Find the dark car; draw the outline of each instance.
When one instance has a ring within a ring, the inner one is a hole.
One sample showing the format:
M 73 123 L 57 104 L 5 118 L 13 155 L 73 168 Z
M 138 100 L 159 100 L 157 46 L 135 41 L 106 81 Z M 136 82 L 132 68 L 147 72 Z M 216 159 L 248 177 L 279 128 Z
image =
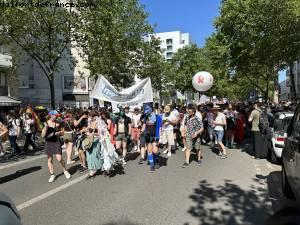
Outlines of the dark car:
M 282 183 L 283 191 L 286 196 L 290 198 L 295 198 L 300 201 L 300 105 L 299 103 L 295 112 L 289 127 L 287 131 L 287 137 L 285 140 L 285 145 L 282 154 Z

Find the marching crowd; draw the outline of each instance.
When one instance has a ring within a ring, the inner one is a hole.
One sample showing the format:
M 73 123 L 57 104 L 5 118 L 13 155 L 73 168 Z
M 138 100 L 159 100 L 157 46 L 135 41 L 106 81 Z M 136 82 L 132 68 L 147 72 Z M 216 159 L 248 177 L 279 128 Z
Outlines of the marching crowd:
M 59 162 L 67 179 L 72 178 L 66 166 L 75 163 L 72 159 L 74 152 L 79 157 L 81 173 L 88 173 L 87 178 L 93 178 L 100 170 L 105 177 L 113 170 L 115 166 L 121 164 L 125 165 L 128 158 L 128 149 L 140 154 L 139 164 L 147 163 L 150 167 L 150 171 L 153 172 L 160 167 L 159 157 L 161 147 L 163 153 L 170 157 L 175 149 L 180 145 L 185 153 L 183 168 L 189 166 L 191 153 L 195 150 L 197 157 L 197 162 L 200 166 L 203 158 L 201 144 L 207 144 L 212 147 L 217 147 L 219 151 L 218 158 L 227 159 L 227 148 L 233 148 L 235 144 L 242 145 L 243 141 L 249 130 L 255 131 L 255 126 L 258 126 L 259 114 L 255 114 L 255 110 L 259 110 L 257 104 L 250 105 L 240 104 L 233 105 L 229 104 L 222 105 L 210 104 L 194 106 L 192 103 L 187 106 L 179 107 L 175 104 L 162 106 L 156 103 L 153 107 L 146 105 L 132 108 L 126 107 L 113 110 L 109 107 L 80 109 L 72 108 L 65 108 L 58 111 L 52 110 L 39 116 L 42 125 L 41 136 L 45 141 L 45 152 L 48 158 L 48 167 L 50 175 L 49 182 L 53 182 L 55 178 L 53 163 L 53 156 Z M 14 111 L 10 111 L 6 118 L 0 122 L 0 140 L 7 134 L 11 147 L 11 156 L 26 153 L 30 144 L 33 152 L 37 149 L 33 139 L 38 131 L 36 122 L 30 112 L 22 111 L 18 114 Z M 22 153 L 17 143 L 17 139 L 22 133 L 26 138 Z M 67 160 L 66 163 L 62 157 L 63 146 L 66 150 Z M 4 156 L 4 149 L 0 141 L 0 156 Z

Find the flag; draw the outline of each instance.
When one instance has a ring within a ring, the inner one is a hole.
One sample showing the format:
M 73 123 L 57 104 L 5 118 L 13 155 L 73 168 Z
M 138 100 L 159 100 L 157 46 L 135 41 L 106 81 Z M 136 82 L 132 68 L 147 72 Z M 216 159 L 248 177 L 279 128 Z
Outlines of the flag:
M 34 119 L 35 126 L 37 130 L 37 131 L 41 132 L 43 128 L 43 124 L 41 122 L 39 118 L 32 108 L 29 106 L 28 106 L 26 110 L 26 113 L 30 113 L 32 116 L 33 121 Z

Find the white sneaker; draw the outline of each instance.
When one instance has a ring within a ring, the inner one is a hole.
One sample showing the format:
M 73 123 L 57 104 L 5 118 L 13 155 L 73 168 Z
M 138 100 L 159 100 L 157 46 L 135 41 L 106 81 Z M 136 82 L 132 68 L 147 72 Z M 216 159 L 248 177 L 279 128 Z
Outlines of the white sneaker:
M 183 152 L 187 149 L 186 148 L 187 147 L 182 148 L 182 152 Z
M 5 154 L 6 153 L 2 152 L 1 151 L 0 156 L 4 156 Z
M 52 174 L 52 176 L 51 174 L 48 182 L 50 183 L 54 182 L 55 178 L 56 178 L 54 174 Z
M 171 157 L 171 152 L 168 152 L 167 156 L 170 157 Z
M 64 170 L 64 176 L 65 174 L 66 179 L 70 179 L 71 177 L 70 173 L 66 170 L 65 172 Z
M 125 165 L 126 165 L 126 163 L 125 159 L 122 159 L 122 164 Z
M 168 153 L 168 149 L 163 152 L 165 154 L 167 154 Z

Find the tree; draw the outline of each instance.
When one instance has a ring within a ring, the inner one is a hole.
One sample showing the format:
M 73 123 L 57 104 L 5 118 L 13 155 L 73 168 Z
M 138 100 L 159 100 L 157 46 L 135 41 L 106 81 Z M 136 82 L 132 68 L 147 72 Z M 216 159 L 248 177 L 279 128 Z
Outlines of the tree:
M 18 47 L 21 51 L 25 53 L 38 63 L 43 72 L 43 75 L 47 77 L 49 83 L 51 98 L 51 107 L 55 108 L 55 103 L 54 80 L 55 76 L 60 69 L 60 60 L 71 55 L 69 51 L 74 40 L 73 32 L 74 18 L 74 13 L 71 9 L 67 10 L 65 8 L 55 7 L 0 7 L 0 36 L 6 41 L 11 42 Z M 33 0 L 33 4 L 37 3 L 41 1 Z M 58 1 L 51 0 L 52 5 Z M 42 1 L 43 3 L 50 2 L 48 1 Z
M 134 76 L 139 75 L 142 66 L 146 66 L 143 74 L 149 74 L 148 69 L 149 62 L 145 62 L 145 58 L 153 60 L 146 51 L 153 51 L 145 41 L 143 37 L 147 34 L 153 31 L 152 27 L 147 22 L 147 15 L 144 10 L 139 4 L 137 0 L 102 0 L 100 10 L 95 10 L 91 8 L 80 8 L 79 14 L 78 35 L 83 52 L 92 76 L 96 77 L 100 74 L 105 75 L 111 83 L 118 87 L 124 87 L 133 82 Z
M 221 6 L 220 15 L 215 22 L 215 26 L 217 30 L 217 34 L 223 37 L 223 45 L 227 47 L 229 51 L 227 60 L 232 70 L 245 77 L 250 81 L 267 96 L 269 92 L 269 82 L 276 82 L 278 71 L 284 68 L 298 57 L 300 52 L 300 37 L 298 32 L 300 28 L 299 17 L 295 8 L 298 1 L 290 0 L 246 0 L 242 1 L 232 0 L 223 0 Z M 254 75 L 266 83 L 257 83 L 252 80 Z

